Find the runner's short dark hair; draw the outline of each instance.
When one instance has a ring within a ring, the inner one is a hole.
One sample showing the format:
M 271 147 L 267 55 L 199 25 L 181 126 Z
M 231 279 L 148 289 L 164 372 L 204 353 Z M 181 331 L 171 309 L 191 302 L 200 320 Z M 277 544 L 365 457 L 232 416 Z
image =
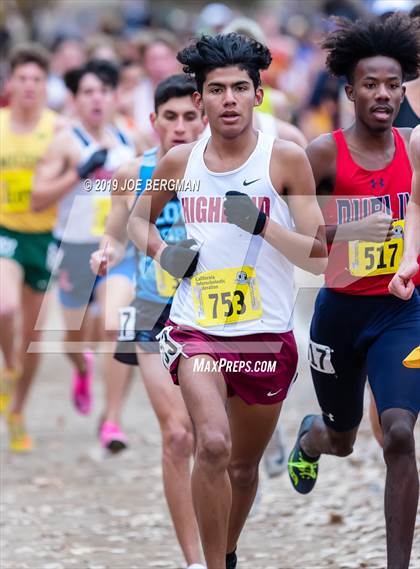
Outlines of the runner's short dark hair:
M 334 76 L 345 76 L 350 83 L 353 81 L 353 73 L 358 62 L 362 59 L 381 55 L 397 60 L 402 67 L 403 80 L 417 76 L 420 63 L 420 20 L 399 12 L 397 12 L 385 19 L 378 18 L 360 19 L 354 22 L 344 18 L 334 18 L 336 29 L 328 34 L 321 45 L 328 53 L 326 63 L 328 69 Z
M 172 98 L 178 98 L 186 96 L 191 96 L 197 89 L 196 83 L 190 76 L 183 74 L 177 74 L 169 77 L 158 84 L 155 91 L 154 98 L 155 112 L 158 113 L 158 108 Z
M 208 73 L 216 69 L 231 66 L 237 66 L 247 72 L 254 85 L 255 89 L 261 84 L 260 71 L 268 68 L 272 59 L 270 51 L 266 46 L 252 38 L 236 33 L 229 33 L 212 36 L 203 36 L 195 43 L 185 48 L 177 54 L 177 58 L 183 65 L 184 72 L 195 76 L 198 91 L 202 93 L 203 85 Z
M 114 89 L 117 87 L 119 79 L 119 71 L 117 66 L 113 63 L 107 60 L 93 59 L 81 67 L 67 72 L 64 76 L 64 80 L 67 87 L 73 94 L 76 94 L 79 88 L 81 79 L 87 74 L 93 74 L 97 76 L 102 83 Z
M 9 61 L 10 63 L 10 68 L 12 72 L 19 66 L 29 63 L 33 63 L 37 65 L 47 74 L 49 70 L 50 59 L 48 51 L 41 45 L 36 43 L 24 43 L 14 48 L 11 52 Z

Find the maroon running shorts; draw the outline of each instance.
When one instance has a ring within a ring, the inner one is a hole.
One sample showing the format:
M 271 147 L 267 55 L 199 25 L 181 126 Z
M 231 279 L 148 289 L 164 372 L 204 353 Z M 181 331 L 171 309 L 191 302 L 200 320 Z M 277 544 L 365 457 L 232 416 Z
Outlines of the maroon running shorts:
M 295 378 L 298 358 L 296 342 L 292 331 L 281 333 L 259 333 L 250 335 L 231 337 L 210 335 L 190 327 L 180 327 L 169 319 L 161 334 L 160 347 L 163 363 L 169 369 L 174 383 L 178 385 L 178 377 L 177 373 L 180 356 L 191 357 L 196 356 L 194 363 L 194 372 L 219 371 L 223 374 L 227 387 L 228 396 L 237 395 L 249 405 L 256 404 L 270 405 L 279 403 L 286 398 L 289 388 Z M 209 355 L 214 362 L 198 356 Z

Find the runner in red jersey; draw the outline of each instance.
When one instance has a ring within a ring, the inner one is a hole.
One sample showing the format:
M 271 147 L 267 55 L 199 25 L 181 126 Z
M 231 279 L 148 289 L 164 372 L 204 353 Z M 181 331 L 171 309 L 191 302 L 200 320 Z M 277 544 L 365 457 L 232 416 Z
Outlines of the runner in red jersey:
M 395 150 L 392 160 L 382 168 L 373 170 L 365 168 L 353 158 L 347 142 L 347 134 L 340 129 L 332 134 L 336 148 L 335 185 L 332 193 L 333 199 L 326 200 L 324 211 L 324 219 L 332 232 L 336 226 L 346 225 L 339 228 L 335 239 L 329 246 L 329 261 L 325 277 L 327 287 L 338 292 L 355 295 L 381 295 L 388 294 L 388 286 L 401 257 L 402 251 L 403 221 L 410 193 L 412 170 L 403 136 L 407 136 L 407 132 L 400 134 L 397 128 L 392 128 Z M 361 240 L 376 244 L 361 248 Z M 386 238 L 390 239 L 384 249 L 382 242 Z M 416 285 L 420 284 L 420 275 L 416 275 Z M 412 129 L 400 129 L 408 132 Z M 388 228 L 392 220 L 393 226 Z
M 289 458 L 289 474 L 294 488 L 301 493 L 310 493 L 317 479 L 320 454 L 344 456 L 351 454 L 363 413 L 363 397 L 367 374 L 376 403 L 384 436 L 384 457 L 387 469 L 385 492 L 385 513 L 387 536 L 388 569 L 407 569 L 409 565 L 419 493 L 419 483 L 415 454 L 414 429 L 420 407 L 420 383 L 417 370 L 404 367 L 402 362 L 418 342 L 420 326 L 420 301 L 419 286 L 407 302 L 389 295 L 388 286 L 402 257 L 405 213 L 411 187 L 411 168 L 407 152 L 412 129 L 393 129 L 392 124 L 404 96 L 403 79 L 416 74 L 420 64 L 420 22 L 397 13 L 385 20 L 380 19 L 352 22 L 342 19 L 323 43 L 328 52 L 327 65 L 332 74 L 347 77 L 346 94 L 355 105 L 355 121 L 348 129 L 319 137 L 307 149 L 317 186 L 317 193 L 322 196 L 330 252 L 325 286 L 318 295 L 310 331 L 309 358 L 314 385 L 323 416 L 309 415 L 303 419 L 295 445 Z M 420 283 L 417 275 L 413 284 Z

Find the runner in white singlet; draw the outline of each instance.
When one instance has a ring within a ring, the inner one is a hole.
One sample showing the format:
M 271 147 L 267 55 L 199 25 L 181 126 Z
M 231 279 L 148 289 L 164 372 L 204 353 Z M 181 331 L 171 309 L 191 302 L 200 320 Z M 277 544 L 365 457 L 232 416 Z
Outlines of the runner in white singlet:
M 258 465 L 277 422 L 282 403 L 294 378 L 297 362 L 297 352 L 292 330 L 293 284 L 293 264 L 314 272 L 322 272 L 326 265 L 324 238 L 317 235 L 323 220 L 315 198 L 315 187 L 309 163 L 302 149 L 293 143 L 277 140 L 253 129 L 253 107 L 263 102 L 259 71 L 268 67 L 272 58 L 267 48 L 254 40 L 235 34 L 203 38 L 177 55 L 185 70 L 195 75 L 199 91 L 194 96 L 196 104 L 206 112 L 213 136 L 192 145 L 183 145 L 169 151 L 156 168 L 151 187 L 138 199 L 127 230 L 135 244 L 157 260 L 164 270 L 183 280 L 176 293 L 167 326 L 161 333 L 161 356 L 175 383 L 179 384 L 196 433 L 196 455 L 192 479 L 193 498 L 208 569 L 236 568 L 236 544 L 253 502 L 258 483 Z M 168 189 L 177 183 L 188 239 L 175 245 L 165 245 L 153 224 L 160 211 L 173 195 Z
M 114 127 L 112 121 L 116 103 L 115 90 L 118 80 L 118 69 L 108 61 L 92 60 L 81 68 L 68 72 L 65 77 L 67 86 L 73 93 L 76 112 L 76 121 L 73 127 L 62 133 L 55 139 L 41 169 L 38 173 L 34 193 L 34 202 L 39 209 L 58 202 L 58 218 L 54 234 L 61 243 L 60 249 L 62 258 L 59 270 L 59 296 L 66 328 L 65 349 L 74 367 L 72 393 L 74 405 L 81 414 L 88 414 L 91 408 L 91 382 L 93 378 L 93 353 L 82 346 L 87 340 L 86 319 L 89 303 L 95 298 L 100 310 L 100 339 L 114 344 L 118 329 L 118 308 L 129 303 L 134 293 L 133 281 L 135 269 L 134 248 L 129 248 L 124 259 L 104 278 L 96 280 L 89 267 L 90 254 L 97 248 L 104 231 L 106 219 L 110 208 L 113 183 L 112 177 L 117 168 L 134 157 L 135 151 L 131 142 L 122 131 Z M 120 427 L 120 418 L 123 399 L 119 395 L 128 381 L 128 369 L 114 360 L 112 346 L 105 356 L 104 374 L 106 389 L 104 409 L 100 420 L 99 435 L 102 446 L 114 453 L 127 447 L 127 439 Z M 75 342 L 82 347 L 74 349 Z

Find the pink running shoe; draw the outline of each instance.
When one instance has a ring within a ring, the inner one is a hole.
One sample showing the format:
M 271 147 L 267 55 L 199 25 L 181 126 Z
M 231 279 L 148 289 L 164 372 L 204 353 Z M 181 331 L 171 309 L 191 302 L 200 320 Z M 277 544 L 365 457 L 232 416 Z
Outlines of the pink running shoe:
M 85 350 L 84 355 L 86 366 L 86 374 L 81 374 L 78 370 L 74 370 L 73 374 L 72 393 L 73 404 L 79 413 L 86 415 L 90 413 L 92 405 L 92 400 L 91 387 L 93 376 L 94 359 L 92 351 Z
M 106 421 L 101 424 L 99 436 L 101 444 L 104 448 L 115 454 L 127 448 L 128 444 L 128 440 L 126 436 L 117 424 L 110 421 Z

